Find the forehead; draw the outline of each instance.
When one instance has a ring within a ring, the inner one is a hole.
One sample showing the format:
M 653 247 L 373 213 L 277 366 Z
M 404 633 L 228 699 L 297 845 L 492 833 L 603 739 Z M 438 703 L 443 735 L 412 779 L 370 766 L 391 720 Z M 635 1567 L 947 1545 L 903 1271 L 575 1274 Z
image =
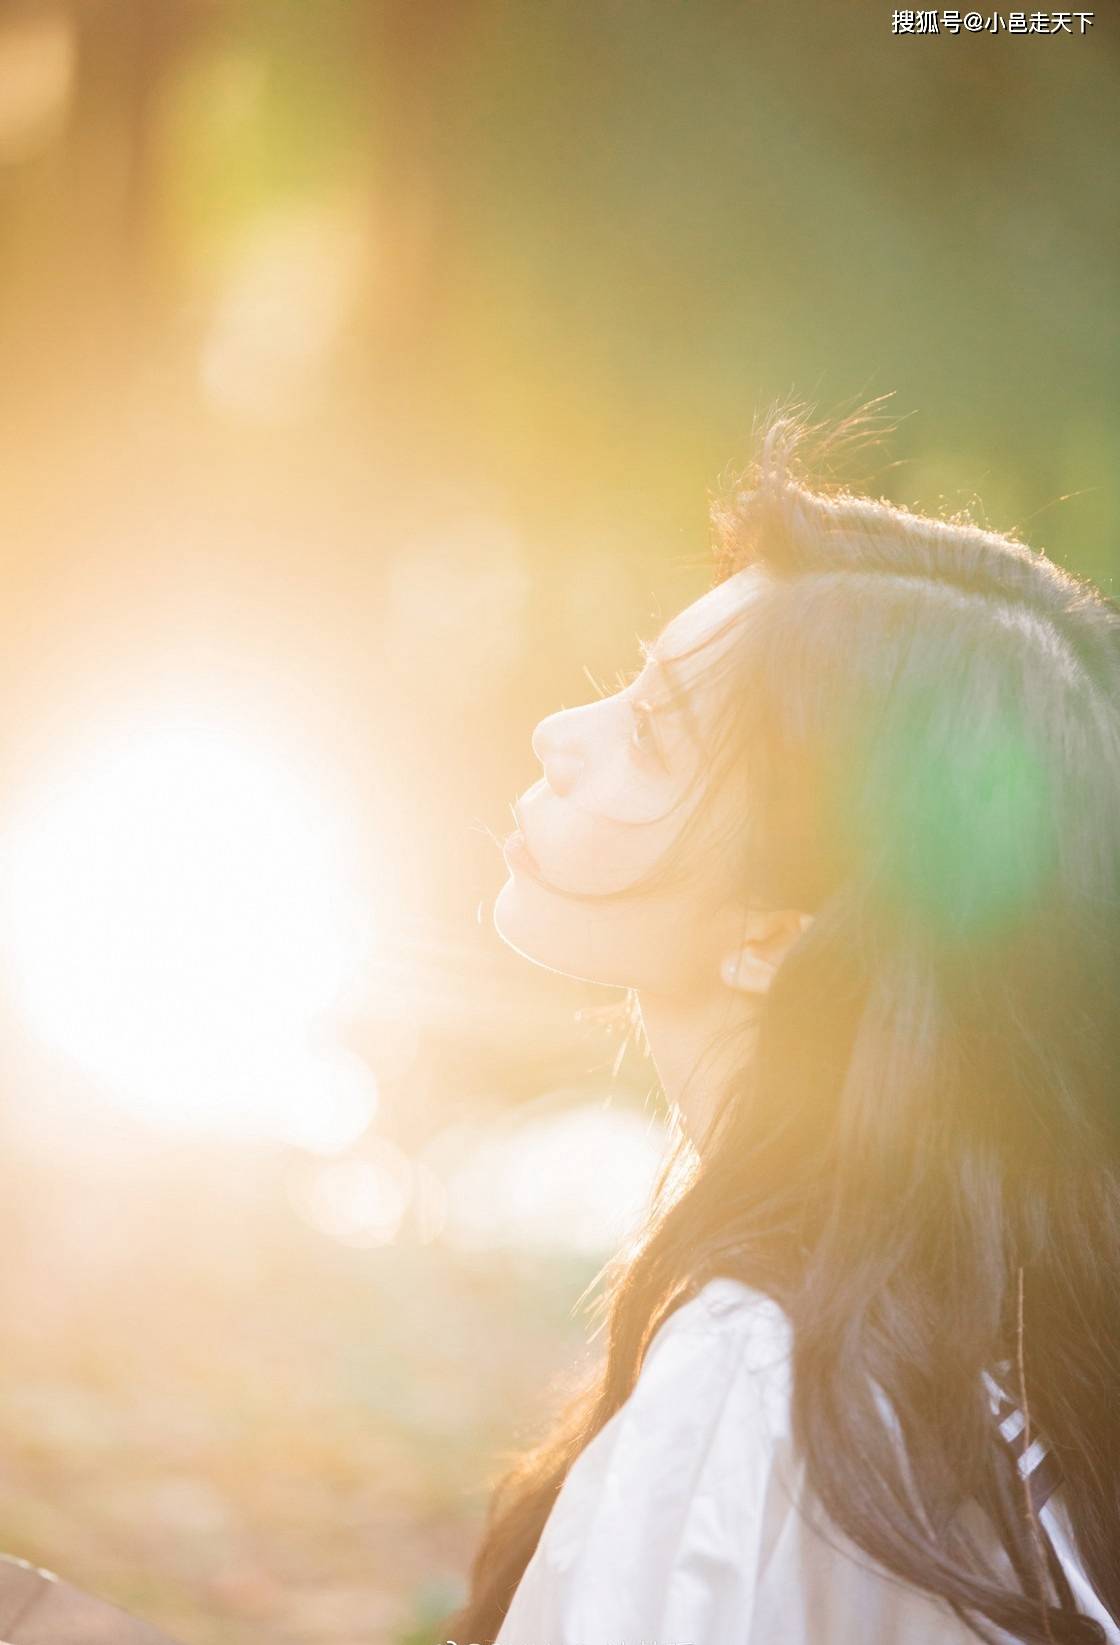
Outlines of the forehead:
M 686 680 L 720 658 L 735 644 L 738 626 L 735 620 L 759 595 L 762 576 L 753 568 L 744 568 L 718 584 L 680 611 L 667 623 L 655 644 L 646 648 L 646 655 L 653 663 L 671 665 L 673 674 Z

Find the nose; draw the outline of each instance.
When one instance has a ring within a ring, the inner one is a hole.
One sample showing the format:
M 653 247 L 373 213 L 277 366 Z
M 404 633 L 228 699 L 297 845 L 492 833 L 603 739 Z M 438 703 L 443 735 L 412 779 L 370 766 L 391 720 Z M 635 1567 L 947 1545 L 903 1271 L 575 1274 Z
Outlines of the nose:
M 570 792 L 578 780 L 583 767 L 583 756 L 576 745 L 566 711 L 560 711 L 548 716 L 537 725 L 531 739 L 534 754 L 542 766 L 546 782 L 555 794 L 562 796 Z

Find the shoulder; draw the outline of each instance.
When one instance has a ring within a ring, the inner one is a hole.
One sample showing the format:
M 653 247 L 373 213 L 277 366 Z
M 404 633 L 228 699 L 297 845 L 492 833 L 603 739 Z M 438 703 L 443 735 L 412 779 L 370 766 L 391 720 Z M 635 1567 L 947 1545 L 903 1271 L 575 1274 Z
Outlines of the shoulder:
M 771 1298 L 732 1279 L 715 1279 L 664 1319 L 651 1340 L 630 1396 L 577 1459 L 567 1481 L 571 1503 L 656 1503 L 666 1524 L 674 1513 L 685 1514 L 698 1491 L 710 1502 L 732 1498 L 748 1513 L 753 1491 L 764 1491 L 774 1455 L 789 1442 L 792 1328 L 785 1313 Z
M 716 1279 L 674 1310 L 655 1331 L 631 1394 L 576 1458 L 561 1487 L 499 1639 L 501 1645 L 527 1645 L 539 1639 L 598 1642 L 630 1637 L 707 1640 L 738 1638 L 754 1603 L 755 1586 L 779 1541 L 790 1509 L 789 1360 L 791 1326 L 774 1301 L 732 1279 Z
M 688 1399 L 694 1378 L 706 1386 L 719 1381 L 740 1383 L 743 1398 L 772 1429 L 788 1432 L 792 1371 L 793 1328 L 787 1314 L 772 1297 L 728 1276 L 712 1279 L 687 1302 L 678 1307 L 658 1328 L 647 1351 L 631 1401 L 641 1403 L 654 1399 L 656 1390 L 672 1391 L 673 1397 Z
M 727 1275 L 710 1280 L 686 1302 L 677 1307 L 660 1326 L 647 1353 L 647 1362 L 657 1344 L 675 1336 L 698 1335 L 716 1336 L 738 1343 L 755 1358 L 760 1355 L 764 1360 L 770 1353 L 787 1356 L 792 1345 L 792 1325 L 783 1308 L 769 1295 Z

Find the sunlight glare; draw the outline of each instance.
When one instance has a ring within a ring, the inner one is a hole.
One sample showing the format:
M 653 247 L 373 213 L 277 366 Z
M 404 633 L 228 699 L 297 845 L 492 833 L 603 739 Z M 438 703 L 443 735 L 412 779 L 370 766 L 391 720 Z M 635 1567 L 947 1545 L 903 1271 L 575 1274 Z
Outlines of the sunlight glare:
M 1 940 L 13 991 L 31 1028 L 42 1041 L 83 1068 L 110 1096 L 164 1126 L 283 1138 L 322 1152 L 338 1151 L 361 1133 L 376 1107 L 376 1083 L 357 1057 L 316 1048 L 315 1027 L 351 982 L 366 953 L 369 935 L 360 899 L 354 892 L 341 825 L 321 801 L 326 785 L 313 770 L 299 770 L 259 733 L 232 730 L 227 719 L 184 712 L 164 714 L 96 739 L 56 768 L 10 831 L 0 867 Z

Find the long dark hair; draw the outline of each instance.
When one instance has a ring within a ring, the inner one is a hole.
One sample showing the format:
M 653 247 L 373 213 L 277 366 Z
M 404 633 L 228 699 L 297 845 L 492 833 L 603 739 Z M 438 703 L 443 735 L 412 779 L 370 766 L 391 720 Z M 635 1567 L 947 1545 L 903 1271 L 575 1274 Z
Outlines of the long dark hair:
M 722 1094 L 716 1124 L 691 1158 L 683 1144 L 666 1166 L 640 1239 L 606 1269 L 607 1351 L 602 1369 L 496 1488 L 466 1604 L 448 1625 L 450 1637 L 483 1641 L 495 1636 L 571 1463 L 632 1392 L 652 1332 L 709 1277 L 729 1274 L 777 1299 L 793 1323 L 793 1430 L 811 1488 L 836 1526 L 885 1570 L 942 1601 L 984 1641 L 992 1624 L 1021 1640 L 1071 1645 L 1105 1636 L 1081 1613 L 1009 1454 L 996 1437 L 981 1372 L 1005 1360 L 1019 1368 L 1016 1390 L 1063 1472 L 1067 1507 L 1085 1572 L 1106 1606 L 1120 1616 L 1120 1022 L 1113 993 L 1120 978 L 1120 608 L 1013 536 L 855 494 L 814 474 L 872 421 L 864 411 L 833 427 L 791 407 L 763 419 L 752 464 L 714 504 L 719 577 L 753 566 L 761 588 L 740 615 L 711 780 L 742 782 L 742 804 L 726 861 L 759 905 L 806 909 L 816 916 L 776 972 L 750 1053 Z M 959 1509 L 977 1503 L 1010 1561 L 1000 1570 Z

